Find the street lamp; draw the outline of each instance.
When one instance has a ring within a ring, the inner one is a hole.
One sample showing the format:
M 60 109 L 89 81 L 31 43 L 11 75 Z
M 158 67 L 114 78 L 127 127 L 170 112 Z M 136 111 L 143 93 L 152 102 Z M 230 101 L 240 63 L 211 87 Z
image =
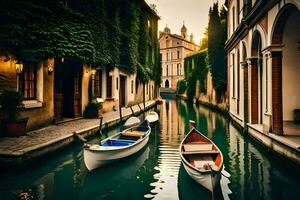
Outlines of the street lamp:
M 23 63 L 22 62 L 18 60 L 15 65 L 17 75 L 20 75 L 23 71 Z

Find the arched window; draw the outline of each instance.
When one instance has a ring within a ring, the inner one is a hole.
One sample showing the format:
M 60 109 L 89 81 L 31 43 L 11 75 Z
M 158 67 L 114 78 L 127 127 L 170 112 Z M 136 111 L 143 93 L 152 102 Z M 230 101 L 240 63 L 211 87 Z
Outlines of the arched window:
M 169 80 L 166 80 L 165 83 L 165 88 L 169 88 Z
M 170 75 L 169 74 L 168 64 L 166 67 L 166 76 Z

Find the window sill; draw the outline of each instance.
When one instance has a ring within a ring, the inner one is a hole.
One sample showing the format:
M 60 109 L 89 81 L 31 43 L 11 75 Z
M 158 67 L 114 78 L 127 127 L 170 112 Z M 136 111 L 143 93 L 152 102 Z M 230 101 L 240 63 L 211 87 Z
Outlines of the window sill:
M 106 98 L 105 101 L 114 101 L 114 98 L 110 97 L 108 98 Z
M 25 109 L 40 108 L 43 106 L 43 103 L 37 100 L 24 100 L 23 102 Z

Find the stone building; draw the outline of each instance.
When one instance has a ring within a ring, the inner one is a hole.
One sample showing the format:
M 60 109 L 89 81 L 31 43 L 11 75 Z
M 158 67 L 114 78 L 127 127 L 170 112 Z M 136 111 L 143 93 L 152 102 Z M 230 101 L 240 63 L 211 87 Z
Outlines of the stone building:
M 159 42 L 161 59 L 162 71 L 162 79 L 161 88 L 167 88 L 176 89 L 177 81 L 184 79 L 184 58 L 191 53 L 197 51 L 200 47 L 194 43 L 193 34 L 188 37 L 187 33 L 187 29 L 184 24 L 181 29 L 181 35 L 176 34 L 172 34 L 170 29 L 167 27 L 165 27 L 164 31 L 159 33 Z
M 226 43 L 228 65 L 228 99 L 230 115 L 240 125 L 248 129 L 249 133 L 260 135 L 271 133 L 280 135 L 285 134 L 294 121 L 294 110 L 300 108 L 300 94 L 298 91 L 300 71 L 299 65 L 300 61 L 300 0 L 274 0 L 270 1 L 258 0 L 227 0 L 226 4 L 228 8 L 228 22 L 227 26 L 228 32 L 228 39 Z
M 103 111 L 106 112 L 113 110 L 118 110 L 119 106 L 124 107 L 143 100 L 143 85 L 137 81 L 136 74 L 123 70 L 118 65 L 111 67 L 109 71 L 106 66 L 96 66 L 92 64 L 87 64 L 75 58 L 68 56 L 56 56 L 56 58 L 48 58 L 42 59 L 27 57 L 20 58 L 7 50 L 3 50 L 0 44 L 0 93 L 4 90 L 15 90 L 21 92 L 24 97 L 23 102 L 25 106 L 25 110 L 21 113 L 23 117 L 28 117 L 27 130 L 33 130 L 50 124 L 63 122 L 82 117 L 86 107 L 89 102 L 89 80 L 92 80 L 93 94 L 94 98 L 101 98 L 104 100 Z M 157 34 L 159 17 L 144 1 L 140 4 L 147 15 L 147 24 L 149 39 L 147 58 L 149 64 L 153 65 L 155 64 L 159 54 Z M 154 81 L 150 80 L 145 85 L 145 101 L 156 98 Z M 19 73 L 15 70 L 17 65 L 21 61 L 24 69 Z M 0 123 L 2 116 L 0 111 Z

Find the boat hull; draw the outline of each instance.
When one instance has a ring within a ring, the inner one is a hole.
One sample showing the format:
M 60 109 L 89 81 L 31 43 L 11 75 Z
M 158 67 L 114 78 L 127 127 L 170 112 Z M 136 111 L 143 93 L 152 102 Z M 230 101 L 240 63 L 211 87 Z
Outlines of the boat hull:
M 147 144 L 149 139 L 149 135 L 147 135 L 143 140 L 136 144 L 127 148 L 118 149 L 110 150 L 100 150 L 102 151 L 95 150 L 91 150 L 87 148 L 84 148 L 84 161 L 87 168 L 90 171 L 97 168 L 101 166 L 115 161 L 132 155 L 139 151 Z
M 157 122 L 159 119 L 159 117 L 157 113 L 155 112 L 150 112 L 146 117 L 145 119 L 149 121 L 149 123 L 152 123 L 150 124 Z
M 214 172 L 213 177 L 211 173 L 202 173 L 198 171 L 195 170 L 187 165 L 183 162 L 182 161 L 185 170 L 191 178 L 199 184 L 203 186 L 205 188 L 210 191 L 214 191 L 213 190 L 220 181 L 221 177 L 221 172 Z

